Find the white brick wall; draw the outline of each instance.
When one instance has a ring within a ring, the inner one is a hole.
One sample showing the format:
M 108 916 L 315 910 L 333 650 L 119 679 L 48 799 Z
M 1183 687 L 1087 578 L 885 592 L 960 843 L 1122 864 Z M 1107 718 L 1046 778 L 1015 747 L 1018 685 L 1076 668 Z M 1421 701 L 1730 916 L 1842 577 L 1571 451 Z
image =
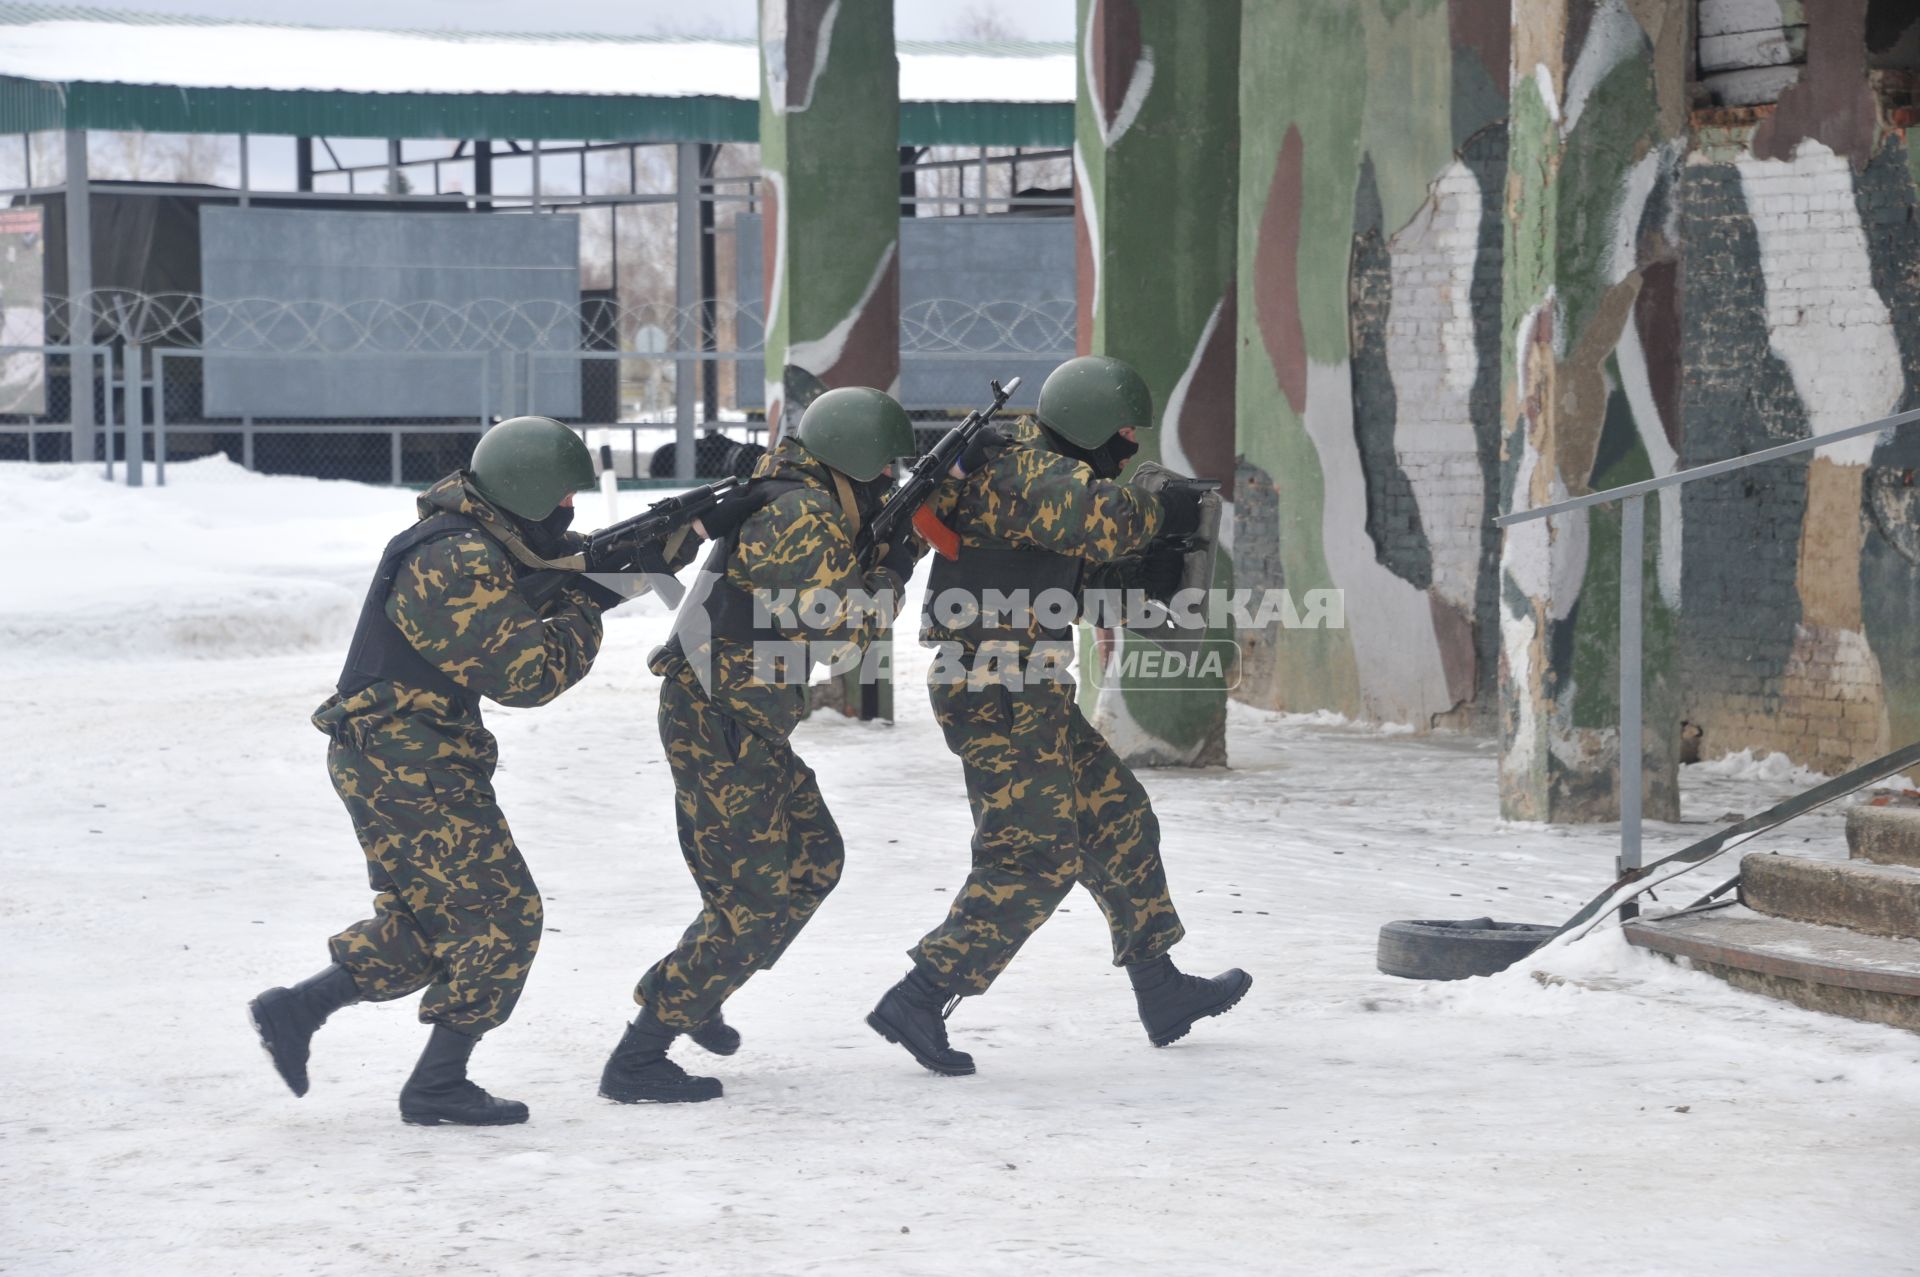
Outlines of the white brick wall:
M 1902 392 L 1902 372 L 1891 316 L 1873 286 L 1866 242 L 1854 197 L 1853 175 L 1848 161 L 1817 141 L 1804 141 L 1789 161 L 1758 160 L 1747 154 L 1738 161 L 1743 189 L 1758 237 L 1766 289 L 1766 320 L 1773 348 L 1791 372 L 1815 433 L 1824 433 L 1890 414 Z M 1820 454 L 1841 463 L 1864 464 L 1872 457 L 1873 435 L 1823 449 Z
M 1441 598 L 1472 614 L 1479 561 L 1481 524 L 1486 516 L 1482 478 L 1468 402 L 1478 368 L 1471 298 L 1480 227 L 1482 193 L 1472 171 L 1456 160 L 1434 182 L 1428 202 L 1387 244 L 1391 259 L 1391 301 L 1386 328 L 1386 351 L 1397 403 L 1395 438 L 1398 459 L 1411 484 L 1432 553 L 1435 590 Z

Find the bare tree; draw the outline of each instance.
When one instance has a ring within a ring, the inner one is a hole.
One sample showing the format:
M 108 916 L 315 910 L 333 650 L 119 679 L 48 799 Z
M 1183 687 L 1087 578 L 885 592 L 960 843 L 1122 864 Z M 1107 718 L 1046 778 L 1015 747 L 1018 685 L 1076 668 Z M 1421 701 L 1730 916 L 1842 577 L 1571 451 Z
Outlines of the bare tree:
M 171 181 L 215 185 L 238 185 L 238 138 L 230 135 L 200 134 L 182 134 L 170 139 L 170 163 Z
M 1019 24 L 1005 15 L 996 0 L 975 0 L 956 16 L 950 26 L 953 36 L 958 39 L 995 43 L 1018 41 L 1026 38 Z
M 93 177 L 109 180 L 197 183 L 213 185 L 231 185 L 238 182 L 238 137 L 221 134 L 163 134 L 134 131 L 95 131 L 89 137 L 89 166 Z

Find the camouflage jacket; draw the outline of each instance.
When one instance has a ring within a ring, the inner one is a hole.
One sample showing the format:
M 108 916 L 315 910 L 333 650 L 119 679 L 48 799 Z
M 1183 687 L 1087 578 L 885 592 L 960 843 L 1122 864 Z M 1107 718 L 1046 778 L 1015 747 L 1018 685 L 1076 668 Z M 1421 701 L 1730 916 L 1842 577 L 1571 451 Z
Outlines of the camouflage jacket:
M 851 645 L 863 652 L 886 631 L 900 583 L 892 573 L 878 568 L 863 572 L 853 549 L 857 525 L 844 509 L 829 470 L 790 436 L 761 459 L 753 475 L 799 481 L 803 486 L 780 495 L 741 524 L 725 578 L 738 589 L 791 604 L 775 627 L 786 641 L 807 644 L 816 658 Z M 696 666 L 708 671 L 705 683 L 716 706 L 755 731 L 777 739 L 787 737 L 805 711 L 807 696 L 803 671 L 786 680 L 768 681 L 764 664 L 757 668 L 753 643 L 692 634 L 682 630 L 683 655 L 666 646 L 655 652 L 649 667 L 662 676 L 680 677 Z M 855 592 L 887 601 L 886 613 L 862 605 Z
M 1090 564 L 1106 563 L 1143 552 L 1165 522 L 1161 506 L 1153 496 L 1124 483 L 1096 478 L 1087 464 L 1051 450 L 1037 424 L 1025 416 L 1011 426 L 999 428 L 1008 443 L 965 479 L 946 479 L 930 502 L 933 513 L 957 535 L 962 548 L 1030 547 L 1080 558 Z M 923 616 L 921 639 L 929 645 L 963 641 L 960 635 Z M 1039 636 L 1037 626 L 1030 626 L 1022 654 Z
M 386 614 L 410 644 L 459 684 L 502 705 L 519 707 L 545 704 L 586 675 L 602 641 L 601 605 L 576 584 L 565 584 L 537 611 L 516 588 L 517 581 L 536 570 L 513 553 L 516 546 L 532 556 L 510 521 L 475 492 L 460 473 L 442 479 L 417 499 L 420 519 L 451 510 L 476 519 L 488 532 L 453 533 L 415 548 L 402 563 L 385 605 Z M 311 717 L 316 728 L 365 752 L 441 766 L 467 764 L 491 774 L 498 752 L 478 713 L 435 692 L 387 680 L 345 697 L 335 693 Z

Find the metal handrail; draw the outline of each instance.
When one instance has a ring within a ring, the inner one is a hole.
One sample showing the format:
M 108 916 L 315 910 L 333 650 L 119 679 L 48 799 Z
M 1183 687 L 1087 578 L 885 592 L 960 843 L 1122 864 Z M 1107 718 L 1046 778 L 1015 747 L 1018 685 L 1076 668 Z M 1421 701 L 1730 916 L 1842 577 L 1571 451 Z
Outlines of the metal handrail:
M 1894 429 L 1920 420 L 1920 408 L 1844 429 L 1573 498 L 1550 505 L 1497 516 L 1492 523 L 1501 529 L 1614 501 L 1622 501 L 1619 631 L 1620 779 L 1621 844 L 1616 867 L 1621 876 L 1642 867 L 1643 739 L 1642 692 L 1643 665 L 1642 614 L 1644 587 L 1644 499 L 1647 494 L 1816 449 L 1832 443 Z M 1621 906 L 1624 917 L 1636 908 L 1630 901 Z
M 1555 504 L 1502 515 L 1495 518 L 1495 526 L 1502 528 L 1615 500 L 1636 496 L 1808 451 L 1836 442 L 1896 428 L 1920 419 L 1920 408 L 1852 427 L 1679 471 L 1666 475 L 1572 498 Z

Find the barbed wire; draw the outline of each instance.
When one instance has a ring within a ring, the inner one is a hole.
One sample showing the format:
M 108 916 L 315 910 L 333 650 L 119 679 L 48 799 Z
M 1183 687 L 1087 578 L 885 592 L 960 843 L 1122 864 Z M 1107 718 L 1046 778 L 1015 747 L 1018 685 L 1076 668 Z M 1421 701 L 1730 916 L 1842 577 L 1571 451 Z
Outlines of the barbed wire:
M 901 318 L 901 350 L 916 353 L 981 352 L 1071 356 L 1075 349 L 1077 304 L 1072 299 L 1039 303 L 1006 301 L 977 303 L 938 298 L 903 307 Z
M 193 293 L 99 289 L 86 294 L 96 341 L 268 353 L 379 351 L 385 353 L 436 351 L 618 349 L 643 354 L 699 349 L 703 332 L 719 334 L 714 345 L 730 352 L 751 353 L 764 349 L 765 315 L 761 305 L 721 298 L 685 306 L 585 298 L 578 302 L 492 299 L 398 302 L 381 298 L 348 302 L 270 298 L 216 299 Z M 1012 354 L 1066 358 L 1074 351 L 1076 306 L 1072 299 L 1037 302 L 936 299 L 916 302 L 902 308 L 899 345 L 904 354 Z M 73 333 L 77 305 L 72 299 L 49 294 L 44 300 L 50 332 Z

